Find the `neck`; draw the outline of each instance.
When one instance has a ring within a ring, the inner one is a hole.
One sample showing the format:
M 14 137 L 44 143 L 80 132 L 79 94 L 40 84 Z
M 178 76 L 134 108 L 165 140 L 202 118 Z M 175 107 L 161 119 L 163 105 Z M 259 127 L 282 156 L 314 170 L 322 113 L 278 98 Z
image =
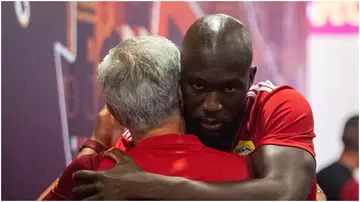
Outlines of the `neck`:
M 357 159 L 358 161 L 358 154 L 357 152 L 349 151 L 345 150 L 342 154 L 338 162 L 339 163 L 343 165 L 349 169 L 352 170 L 356 169 L 358 166 Z
M 206 138 L 199 137 L 200 141 L 205 145 L 214 149 L 226 152 L 230 152 L 231 150 L 231 138 L 226 137 L 222 137 Z
M 156 128 L 141 132 L 130 131 L 131 135 L 132 133 L 133 140 L 135 144 L 143 139 L 149 138 L 154 136 L 158 136 L 168 134 L 172 134 L 176 133 L 177 134 L 181 134 L 185 133 L 185 126 L 183 118 L 181 117 L 179 113 L 177 113 L 177 114 L 168 119 L 165 123 L 160 126 Z
M 197 136 L 201 141 L 202 143 L 208 147 L 219 150 L 223 151 L 228 152 L 232 151 L 232 147 L 234 136 L 235 136 L 239 126 L 240 120 L 236 119 L 232 122 L 227 124 L 227 128 L 226 126 L 222 131 L 216 131 L 218 132 L 212 134 L 211 132 L 206 131 L 202 131 L 199 127 L 200 123 L 196 121 L 188 121 L 186 126 L 188 134 L 193 134 Z M 190 117 L 189 119 L 185 119 L 188 120 L 192 120 Z

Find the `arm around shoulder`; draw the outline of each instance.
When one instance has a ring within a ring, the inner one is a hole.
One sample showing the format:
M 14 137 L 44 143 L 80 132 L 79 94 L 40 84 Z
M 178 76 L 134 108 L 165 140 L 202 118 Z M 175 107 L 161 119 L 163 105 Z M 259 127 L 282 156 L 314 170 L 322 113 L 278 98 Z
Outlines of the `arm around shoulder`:
M 65 169 L 57 181 L 52 184 L 45 193 L 43 193 L 41 197 L 37 200 L 75 200 L 74 194 L 73 194 L 72 190 L 75 185 L 73 179 L 73 175 L 76 171 L 81 170 L 87 170 L 92 169 L 92 158 L 90 158 L 94 155 L 84 155 L 76 159 L 68 166 Z

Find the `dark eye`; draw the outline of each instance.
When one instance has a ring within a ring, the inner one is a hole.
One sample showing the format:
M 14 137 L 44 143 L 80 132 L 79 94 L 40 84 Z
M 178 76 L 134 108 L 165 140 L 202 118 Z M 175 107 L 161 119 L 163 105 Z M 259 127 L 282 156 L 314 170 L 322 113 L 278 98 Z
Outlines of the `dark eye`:
M 229 88 L 225 88 L 225 92 L 230 93 L 236 92 L 235 91 L 236 89 L 232 87 L 227 87 Z
M 200 84 L 193 84 L 192 86 L 195 90 L 200 91 L 204 89 L 204 86 Z

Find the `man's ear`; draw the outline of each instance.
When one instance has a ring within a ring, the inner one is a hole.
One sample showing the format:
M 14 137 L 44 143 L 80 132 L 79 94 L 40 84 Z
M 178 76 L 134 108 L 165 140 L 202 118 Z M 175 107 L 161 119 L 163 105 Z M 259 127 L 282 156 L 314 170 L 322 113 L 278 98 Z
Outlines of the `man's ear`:
M 257 72 L 257 66 L 253 66 L 249 68 L 249 88 L 252 86 L 255 79 L 255 76 Z
M 109 112 L 113 118 L 117 121 L 119 121 L 117 122 L 121 125 L 123 125 L 116 115 L 115 115 L 114 111 L 111 107 L 111 106 L 106 103 L 106 106 Z

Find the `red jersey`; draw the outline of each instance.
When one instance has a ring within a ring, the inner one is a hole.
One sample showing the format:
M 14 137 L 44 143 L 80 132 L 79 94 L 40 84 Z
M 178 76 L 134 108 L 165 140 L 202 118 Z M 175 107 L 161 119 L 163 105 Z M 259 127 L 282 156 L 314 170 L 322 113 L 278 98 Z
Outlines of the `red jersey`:
M 343 201 L 359 201 L 359 184 L 352 176 L 344 185 L 340 192 L 340 200 Z
M 359 201 L 359 185 L 357 181 L 353 177 L 353 170 L 346 166 L 338 162 L 335 162 L 323 169 L 317 173 L 317 181 L 319 185 L 320 185 L 326 196 L 328 201 L 345 201 L 354 200 Z
M 196 136 L 192 135 L 169 134 L 169 135 L 154 136 L 140 141 L 133 147 L 129 149 L 125 138 L 119 140 L 115 147 L 126 151 L 138 165 L 148 172 L 171 176 L 175 176 L 187 178 L 193 180 L 208 182 L 214 182 L 247 180 L 251 178 L 250 168 L 247 157 L 242 157 L 231 153 L 227 153 L 204 146 Z M 65 170 L 60 177 L 59 181 L 56 186 L 43 200 L 75 200 L 72 190 L 74 187 L 74 182 L 72 177 L 73 173 L 79 170 L 105 170 L 114 167 L 116 163 L 100 154 L 95 155 L 85 155 L 80 157 L 71 163 Z
M 234 137 L 233 152 L 239 155 L 249 155 L 258 147 L 265 145 L 276 145 L 296 147 L 307 151 L 315 158 L 315 154 L 313 140 L 315 138 L 313 114 L 310 106 L 305 98 L 296 90 L 289 86 L 275 86 L 269 81 L 264 82 L 260 82 L 252 86 L 247 94 L 248 97 L 245 109 L 245 114 L 239 128 L 237 133 Z M 316 179 L 315 177 L 307 200 L 316 200 Z M 131 141 L 131 136 L 129 132 L 125 132 L 124 137 Z
M 313 139 L 315 138 L 314 127 L 313 114 L 310 106 L 304 97 L 298 92 L 290 86 L 275 86 L 269 81 L 265 81 L 252 86 L 247 94 L 248 98 L 246 105 L 244 118 L 234 139 L 233 151 L 240 155 L 247 155 L 254 151 L 257 147 L 264 145 L 276 145 L 296 147 L 307 151 L 315 158 Z M 307 200 L 316 200 L 316 179 L 314 180 Z
M 248 93 L 248 98 L 245 110 L 245 115 L 237 133 L 234 138 L 234 153 L 241 155 L 248 155 L 253 152 L 256 148 L 265 145 L 276 145 L 296 147 L 306 150 L 315 158 L 313 138 L 315 138 L 314 129 L 314 124 L 312 111 L 310 106 L 304 97 L 294 89 L 289 86 L 275 86 L 269 81 L 261 82 L 251 87 Z M 316 179 L 314 180 L 307 200 L 316 200 Z M 124 139 L 132 140 L 129 132 L 124 134 Z M 116 146 L 124 149 L 128 149 L 118 142 Z M 238 172 L 241 173 L 242 167 L 238 167 Z M 232 167 L 237 167 L 234 163 Z M 205 162 L 210 165 L 209 161 Z

